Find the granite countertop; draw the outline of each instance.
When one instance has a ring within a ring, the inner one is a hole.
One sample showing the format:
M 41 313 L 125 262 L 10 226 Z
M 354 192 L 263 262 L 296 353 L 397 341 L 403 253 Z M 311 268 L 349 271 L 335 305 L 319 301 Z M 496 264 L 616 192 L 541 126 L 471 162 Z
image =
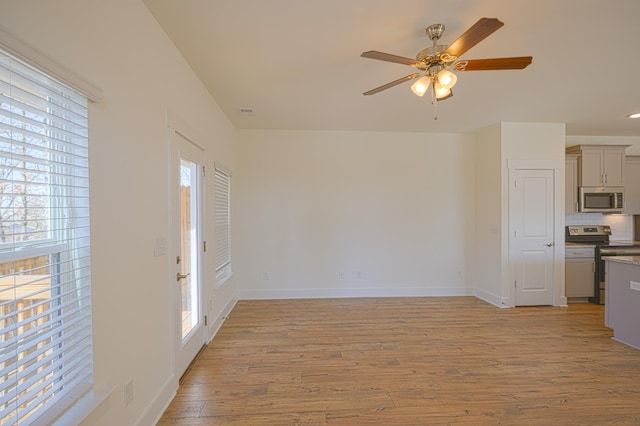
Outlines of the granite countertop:
M 605 256 L 604 259 L 608 261 L 629 264 L 636 265 L 640 266 L 640 256 Z
M 592 243 L 582 242 L 565 242 L 565 247 L 568 248 L 592 248 L 596 247 L 596 244 Z
M 611 246 L 615 245 L 630 246 L 640 246 L 640 241 L 628 240 L 610 240 L 609 245 Z
M 640 246 L 640 241 L 622 240 L 611 240 L 607 246 Z M 592 247 L 596 247 L 598 244 L 587 242 L 569 242 L 565 241 L 565 247 L 567 248 L 571 247 L 576 248 Z

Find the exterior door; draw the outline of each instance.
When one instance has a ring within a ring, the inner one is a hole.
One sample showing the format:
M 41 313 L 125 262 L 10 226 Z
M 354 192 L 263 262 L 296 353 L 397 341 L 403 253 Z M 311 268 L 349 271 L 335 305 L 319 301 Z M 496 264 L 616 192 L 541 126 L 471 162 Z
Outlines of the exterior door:
M 554 170 L 512 170 L 510 176 L 509 208 L 510 230 L 510 262 L 513 266 L 515 292 L 515 306 L 536 305 L 552 305 L 554 292 L 554 272 L 555 268 L 554 251 Z
M 205 343 L 205 333 L 203 307 L 201 254 L 203 246 L 202 237 L 202 222 L 203 166 L 204 152 L 188 139 L 177 131 L 172 131 L 171 137 L 172 147 L 172 200 L 173 252 L 172 263 L 175 267 L 171 276 L 174 313 L 175 347 L 175 366 L 178 377 L 182 375 Z

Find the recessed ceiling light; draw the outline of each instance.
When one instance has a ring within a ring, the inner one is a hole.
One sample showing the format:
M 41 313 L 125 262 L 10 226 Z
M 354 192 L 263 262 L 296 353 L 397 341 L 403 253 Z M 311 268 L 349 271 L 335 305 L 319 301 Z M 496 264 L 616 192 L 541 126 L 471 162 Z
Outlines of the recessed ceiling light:
M 640 118 L 640 113 L 633 113 L 626 116 L 629 118 Z
M 254 112 L 253 108 L 244 107 L 239 109 L 240 114 L 245 115 L 254 115 Z

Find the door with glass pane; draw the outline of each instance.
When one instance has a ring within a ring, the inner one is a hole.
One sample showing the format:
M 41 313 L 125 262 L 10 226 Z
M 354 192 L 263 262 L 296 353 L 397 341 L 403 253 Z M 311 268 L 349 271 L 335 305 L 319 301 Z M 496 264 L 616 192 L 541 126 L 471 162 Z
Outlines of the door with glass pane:
M 204 316 L 202 306 L 203 301 L 201 255 L 203 246 L 202 239 L 202 224 L 203 164 L 204 152 L 188 139 L 177 131 L 172 131 L 173 156 L 172 193 L 174 246 L 172 281 L 176 346 L 176 374 L 180 377 L 205 343 L 205 328 L 203 322 Z

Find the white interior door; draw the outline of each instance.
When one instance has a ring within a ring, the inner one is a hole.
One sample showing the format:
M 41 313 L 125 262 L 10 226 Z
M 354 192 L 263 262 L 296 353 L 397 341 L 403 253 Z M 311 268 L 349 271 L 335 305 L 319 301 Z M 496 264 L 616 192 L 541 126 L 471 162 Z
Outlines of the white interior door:
M 554 256 L 554 170 L 512 170 L 510 176 L 509 206 L 510 250 L 510 263 L 514 270 L 515 306 L 536 305 L 553 305 L 555 263 Z
M 203 167 L 204 151 L 176 130 L 171 133 L 172 151 L 172 198 L 173 254 L 172 263 L 175 267 L 171 276 L 174 312 L 175 348 L 175 363 L 176 373 L 179 377 L 185 372 L 191 362 L 205 343 L 205 333 L 203 307 L 203 299 L 201 256 L 203 246 L 202 239 L 202 224 Z

